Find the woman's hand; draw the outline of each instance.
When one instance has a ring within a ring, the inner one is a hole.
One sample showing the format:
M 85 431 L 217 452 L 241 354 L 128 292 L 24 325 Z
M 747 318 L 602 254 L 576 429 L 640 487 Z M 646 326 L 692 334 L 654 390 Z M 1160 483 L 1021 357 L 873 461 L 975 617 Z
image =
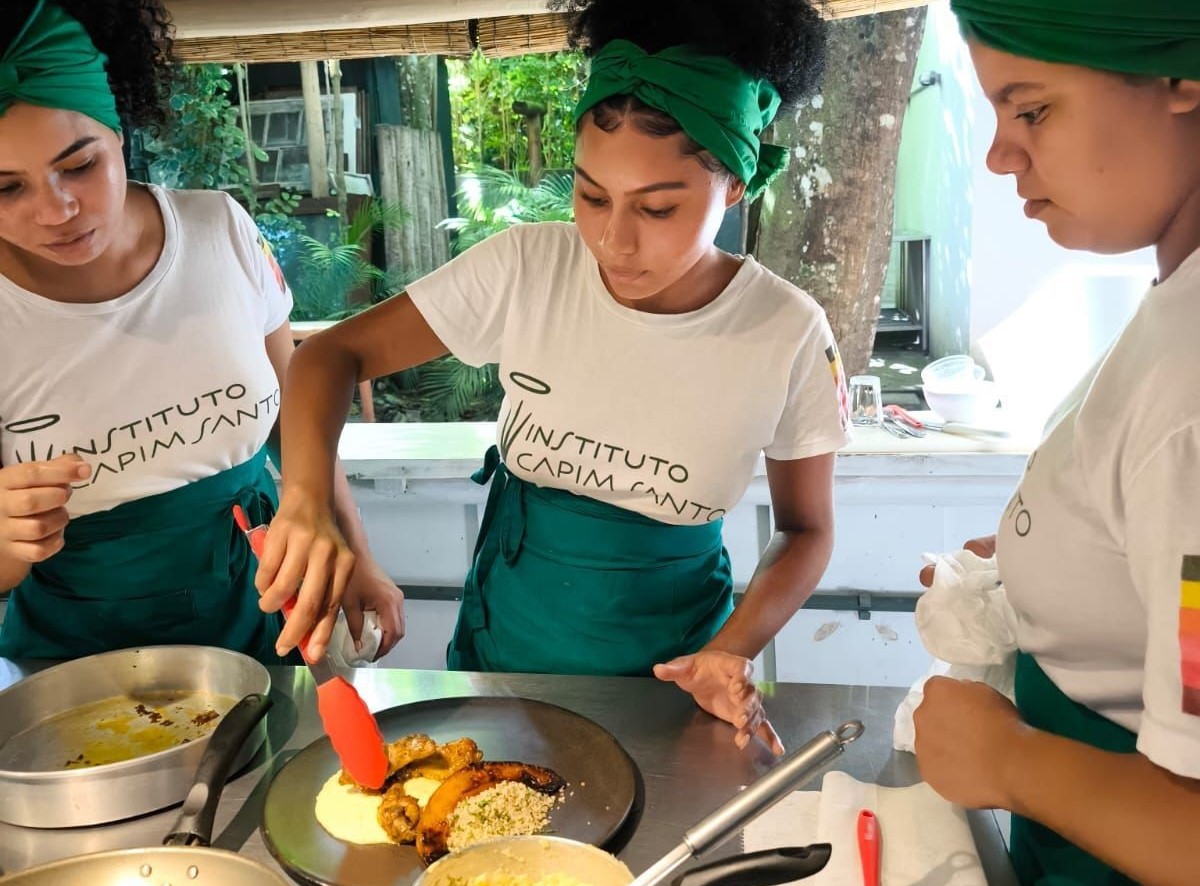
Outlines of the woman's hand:
M 21 463 L 0 468 L 0 559 L 29 564 L 45 561 L 63 548 L 64 532 L 69 520 L 66 505 L 72 495 L 72 484 L 85 480 L 91 475 L 91 467 L 77 454 L 66 454 L 52 460 Z
M 276 650 L 281 657 L 298 645 L 308 632 L 312 632 L 305 651 L 313 660 L 325 654 L 341 603 L 354 570 L 356 558 L 339 530 L 330 504 L 307 496 L 303 491 L 285 486 L 280 507 L 270 525 L 255 582 L 261 596 L 260 607 L 265 612 L 278 611 L 294 594 L 299 597 L 277 641 Z
M 360 556 L 348 584 L 346 595 L 342 602 L 342 607 L 346 615 L 348 628 L 357 650 L 362 634 L 365 611 L 376 611 L 381 632 L 379 648 L 373 660 L 377 661 L 389 652 L 405 635 L 404 595 L 379 564 L 369 556 Z
M 940 795 L 954 803 L 970 808 L 1013 808 L 1006 775 L 1021 738 L 1029 729 L 1011 702 L 986 684 L 933 676 L 924 685 L 924 697 L 914 714 L 915 752 L 921 775 Z
M 737 728 L 735 743 L 740 748 L 745 748 L 753 736 L 759 736 L 777 756 L 785 752 L 782 743 L 766 717 L 762 695 L 753 682 L 753 664 L 749 659 L 726 652 L 706 650 L 654 666 L 654 675 L 661 680 L 674 683 L 693 696 L 698 705 L 713 716 L 731 723 Z
M 980 558 L 987 559 L 993 557 L 996 551 L 996 535 L 992 535 L 968 540 L 963 546 L 964 549 L 973 553 Z M 934 574 L 934 566 L 927 565 L 921 569 L 919 576 L 920 583 L 926 587 L 931 587 Z

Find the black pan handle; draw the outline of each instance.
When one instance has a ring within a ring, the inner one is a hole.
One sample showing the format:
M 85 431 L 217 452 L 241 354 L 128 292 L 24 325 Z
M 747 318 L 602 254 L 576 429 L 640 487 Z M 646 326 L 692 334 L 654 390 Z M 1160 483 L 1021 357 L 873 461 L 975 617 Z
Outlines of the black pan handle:
M 786 847 L 753 852 L 722 859 L 691 869 L 676 879 L 673 886 L 772 886 L 808 877 L 824 869 L 831 856 L 831 844 L 818 843 L 802 847 Z
M 163 840 L 163 845 L 208 845 L 211 841 L 216 809 L 226 781 L 230 775 L 232 767 L 246 740 L 273 703 L 269 697 L 256 693 L 247 695 L 222 717 L 210 737 L 197 769 L 195 780 L 184 801 L 179 817 L 171 831 Z

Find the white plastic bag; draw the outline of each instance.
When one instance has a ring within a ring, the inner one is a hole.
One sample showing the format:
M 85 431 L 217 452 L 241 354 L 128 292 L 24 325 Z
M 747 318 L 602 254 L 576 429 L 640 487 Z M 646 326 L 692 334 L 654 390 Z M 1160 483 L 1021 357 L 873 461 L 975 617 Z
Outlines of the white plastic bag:
M 897 709 L 894 722 L 893 745 L 898 750 L 912 751 L 914 743 L 913 714 L 923 699 L 923 685 L 931 676 L 942 675 L 985 683 L 1012 699 L 1016 654 L 1016 617 L 1000 582 L 994 557 L 983 559 L 969 551 L 961 550 L 933 557 L 934 573 L 932 586 L 918 599 L 915 615 L 916 625 L 923 643 L 935 658 L 928 674 L 916 681 Z
M 327 649 L 328 656 L 330 663 L 337 667 L 376 667 L 375 656 L 379 649 L 382 639 L 382 632 L 376 612 L 367 609 L 364 613 L 364 622 L 361 637 L 361 650 L 355 650 L 354 642 L 351 636 L 344 612 L 339 612 Z

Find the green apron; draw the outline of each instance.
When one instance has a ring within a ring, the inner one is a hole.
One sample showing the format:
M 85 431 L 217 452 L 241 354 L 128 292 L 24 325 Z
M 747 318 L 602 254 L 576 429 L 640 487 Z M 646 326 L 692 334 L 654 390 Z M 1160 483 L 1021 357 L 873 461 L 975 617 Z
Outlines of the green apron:
M 66 528 L 64 550 L 34 567 L 28 577 L 12 591 L 0 632 L 0 657 L 69 659 L 120 648 L 168 644 L 216 645 L 248 654 L 267 664 L 282 663 L 273 648 L 282 623 L 278 614 L 261 613 L 254 584 L 255 567 L 249 546 L 232 521 L 231 510 L 236 502 L 245 508 L 253 524 L 268 523 L 277 505 L 277 491 L 266 466 L 266 449 L 242 465 L 175 490 L 122 504 L 110 510 L 73 519 Z
M 1018 652 L 1015 681 L 1016 704 L 1023 718 L 1033 727 L 1111 752 L 1132 753 L 1136 750 L 1136 734 L 1071 699 L 1057 687 L 1028 653 Z M 1010 853 L 1018 879 L 1023 884 L 1041 886 L 1136 886 L 1136 882 L 1037 822 L 1013 814 L 1010 841 Z
M 467 577 L 456 630 L 448 650 L 448 667 L 459 670 L 608 675 L 650 675 L 653 664 L 701 649 L 732 613 L 732 578 L 719 520 L 702 525 L 674 526 L 595 500 L 525 482 L 508 471 L 493 446 L 473 481 L 491 486 L 471 571 Z

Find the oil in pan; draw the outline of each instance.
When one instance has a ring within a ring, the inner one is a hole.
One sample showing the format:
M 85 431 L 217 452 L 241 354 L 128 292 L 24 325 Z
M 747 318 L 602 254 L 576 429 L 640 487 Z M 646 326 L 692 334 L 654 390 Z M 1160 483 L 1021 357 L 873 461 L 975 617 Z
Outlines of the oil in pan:
M 122 762 L 166 750 L 207 736 L 215 727 L 217 721 L 237 703 L 237 698 L 208 692 L 173 692 L 163 691 L 130 696 L 116 696 L 80 706 L 53 716 L 14 736 L 0 747 L 0 769 L 19 772 L 43 772 L 68 769 L 79 769 Z

